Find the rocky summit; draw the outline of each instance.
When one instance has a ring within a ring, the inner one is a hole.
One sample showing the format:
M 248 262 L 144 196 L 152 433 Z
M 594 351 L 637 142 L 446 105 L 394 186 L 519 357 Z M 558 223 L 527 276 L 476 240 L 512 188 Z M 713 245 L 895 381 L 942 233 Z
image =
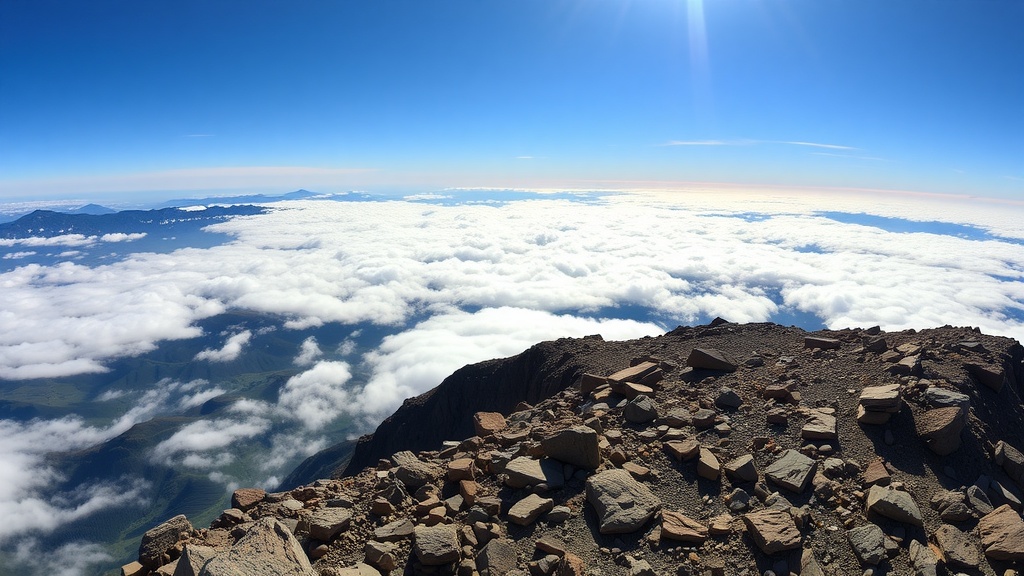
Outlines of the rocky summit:
M 423 396 L 409 401 L 361 444 L 347 473 L 280 492 L 240 489 L 229 509 L 208 528 L 194 528 L 184 516 L 173 517 L 144 534 L 137 561 L 122 567 L 125 575 L 293 574 L 323 576 L 405 574 L 468 576 L 726 575 L 973 574 L 1012 576 L 1024 569 L 1024 408 L 1024 348 L 1014 341 L 956 327 L 885 333 L 876 328 L 814 332 L 770 324 L 737 325 L 718 320 L 707 326 L 682 327 L 662 336 L 618 343 L 592 337 L 543 343 L 516 357 L 466 367 Z

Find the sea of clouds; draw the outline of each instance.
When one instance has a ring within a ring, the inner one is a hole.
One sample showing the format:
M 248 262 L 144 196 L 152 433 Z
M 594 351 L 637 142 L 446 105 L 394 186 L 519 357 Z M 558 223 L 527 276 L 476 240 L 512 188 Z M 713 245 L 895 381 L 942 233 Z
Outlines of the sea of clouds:
M 1024 339 L 1024 205 L 921 195 L 815 194 L 710 190 L 706 191 L 585 195 L 498 202 L 449 202 L 431 198 L 364 202 L 303 201 L 275 203 L 267 214 L 235 218 L 209 228 L 234 240 L 208 249 L 185 248 L 166 254 L 138 253 L 118 262 L 92 267 L 68 261 L 52 266 L 28 265 L 0 274 L 0 378 L 14 380 L 103 372 L 110 359 L 152 351 L 162 341 L 199 337 L 197 322 L 233 309 L 280 317 L 286 330 L 334 324 L 387 326 L 389 333 L 374 349 L 356 354 L 354 345 L 326 354 L 311 337 L 296 352 L 297 373 L 286 382 L 276 401 L 239 400 L 222 417 L 192 422 L 155 447 L 153 460 L 205 471 L 231 488 L 242 482 L 274 484 L 299 445 L 307 454 L 334 442 L 321 433 L 339 415 L 354 416 L 371 427 L 408 397 L 422 393 L 465 364 L 518 353 L 540 340 L 600 333 L 607 339 L 636 338 L 717 316 L 739 323 L 812 315 L 831 328 L 880 325 L 887 330 L 953 325 L 979 326 L 984 332 Z M 178 411 L 223 393 L 215 382 L 167 382 L 109 427 L 88 426 L 75 417 L 26 423 L 0 421 L 0 515 L 8 519 L 0 530 L 0 545 L 52 529 L 53 520 L 145 497 L 145 489 L 126 479 L 118 491 L 107 485 L 83 487 L 80 494 L 44 501 L 39 494 L 55 473 L 44 460 L 48 452 L 98 443 L 153 415 Z M 896 233 L 874 226 L 839 222 L 822 215 L 826 211 L 961 224 L 972 234 Z M 226 477 L 218 469 L 232 462 L 232 444 L 270 434 L 270 447 L 257 480 Z M 248 328 L 224 334 L 222 347 L 201 351 L 196 362 L 223 362 L 243 355 L 255 336 Z M 363 384 L 352 383 L 356 368 L 369 375 Z

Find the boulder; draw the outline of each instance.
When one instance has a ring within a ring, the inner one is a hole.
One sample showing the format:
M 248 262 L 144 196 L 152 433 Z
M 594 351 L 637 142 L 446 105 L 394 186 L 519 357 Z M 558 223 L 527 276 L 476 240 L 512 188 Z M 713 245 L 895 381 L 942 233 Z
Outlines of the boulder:
M 801 547 L 802 537 L 791 515 L 786 511 L 768 509 L 745 514 L 743 520 L 752 538 L 762 552 L 769 555 L 784 551 L 796 549 Z
M 202 570 L 203 566 L 218 553 L 216 549 L 206 546 L 186 544 L 178 561 L 173 576 L 198 576 Z
M 764 470 L 765 477 L 780 486 L 796 493 L 800 493 L 804 491 L 816 468 L 816 462 L 798 451 L 791 449 L 783 451 L 780 457 Z
M 691 351 L 686 361 L 686 365 L 693 368 L 719 371 L 734 372 L 738 366 L 737 362 L 728 355 L 720 350 L 708 348 L 696 348 Z
M 456 526 L 451 524 L 441 524 L 433 526 L 416 526 L 414 530 L 414 539 L 413 550 L 417 558 L 424 566 L 437 566 L 457 562 L 460 558 L 460 545 Z
M 925 390 L 923 394 L 923 398 L 926 404 L 933 408 L 950 407 L 960 407 L 966 414 L 970 407 L 970 397 L 965 394 L 944 388 L 932 386 Z
M 179 543 L 187 539 L 193 530 L 192 526 L 185 515 L 178 515 L 145 532 L 139 548 L 138 559 L 141 564 L 148 569 L 154 570 L 163 564 L 165 559 L 169 561 L 170 557 L 164 558 L 172 548 L 176 548 Z
M 459 482 L 463 480 L 467 480 L 471 481 L 475 479 L 476 470 L 475 461 L 471 458 L 459 458 L 450 461 L 447 466 L 448 476 L 448 480 L 452 482 Z
M 973 569 L 978 567 L 980 560 L 979 550 L 970 539 L 968 535 L 951 525 L 943 524 L 934 534 L 935 542 L 942 551 L 947 563 L 953 566 Z
M 930 450 L 939 455 L 947 455 L 957 450 L 961 444 L 960 434 L 966 423 L 963 411 L 959 406 L 952 406 L 929 410 L 917 416 L 915 420 L 917 435 L 925 441 Z
M 233 492 L 231 500 L 231 507 L 247 512 L 264 499 L 266 495 L 265 490 L 256 488 L 240 488 Z
M 929 546 L 921 543 L 916 540 L 911 540 L 909 547 L 909 555 L 911 564 L 915 571 L 916 576 L 937 576 L 937 570 L 938 560 L 935 554 Z
M 473 417 L 475 433 L 477 436 L 484 437 L 497 433 L 506 428 L 507 422 L 502 414 L 495 412 L 476 412 Z
M 557 488 L 564 485 L 563 467 L 561 463 L 547 458 L 537 459 L 526 456 L 520 456 L 510 461 L 504 468 L 504 472 L 507 476 L 506 484 L 514 488 L 523 488 L 527 486 L 535 486 L 542 483 L 546 484 L 549 488 Z
M 601 465 L 601 451 L 597 431 L 587 426 L 573 426 L 559 430 L 554 434 L 541 441 L 541 448 L 548 457 L 570 464 L 576 467 L 592 470 Z
M 440 467 L 435 464 L 421 461 L 416 455 L 409 451 L 401 451 L 396 453 L 392 457 L 392 461 L 397 468 L 395 474 L 398 479 L 406 486 L 412 489 L 418 488 L 424 485 L 442 475 L 442 471 Z
M 351 510 L 344 508 L 324 508 L 316 511 L 305 520 L 301 521 L 300 525 L 313 538 L 325 542 L 330 542 L 341 532 L 348 529 L 352 515 Z
M 992 560 L 1020 561 L 1024 560 L 1024 521 L 1018 513 L 1011 508 L 1008 504 L 1004 504 L 983 517 L 978 521 L 978 531 L 981 538 L 981 544 L 986 556 Z
M 875 485 L 870 488 L 867 496 L 866 507 L 868 511 L 890 519 L 918 526 L 923 526 L 922 516 L 919 508 L 913 498 L 909 493 L 889 487 Z
M 851 529 L 847 532 L 848 539 L 858 558 L 863 564 L 872 565 L 879 565 L 887 556 L 885 542 L 886 537 L 881 528 L 874 524 L 870 523 L 865 525 Z
M 630 533 L 638 530 L 661 508 L 661 502 L 645 485 L 636 480 L 626 471 L 617 469 L 602 471 L 586 480 L 586 496 L 588 501 L 594 508 L 599 519 L 599 530 L 601 534 L 609 534 Z
M 210 559 L 201 570 L 200 576 L 315 576 L 314 572 L 308 558 L 302 548 L 289 529 L 273 517 L 265 517 L 256 521 L 248 531 L 228 550 Z
M 623 415 L 627 421 L 636 424 L 643 424 L 654 421 L 658 418 L 658 408 L 656 403 L 648 397 L 643 395 L 639 395 L 627 403 L 623 411 Z

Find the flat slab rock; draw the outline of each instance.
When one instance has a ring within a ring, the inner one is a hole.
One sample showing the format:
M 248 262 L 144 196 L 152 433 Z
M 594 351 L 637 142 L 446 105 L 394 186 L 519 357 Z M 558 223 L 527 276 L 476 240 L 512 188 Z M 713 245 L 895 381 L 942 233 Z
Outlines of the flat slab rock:
M 805 439 L 818 440 L 834 440 L 838 438 L 836 427 L 837 422 L 835 416 L 818 410 L 808 410 L 808 420 L 801 429 L 801 437 Z
M 801 548 L 802 536 L 790 514 L 786 511 L 767 509 L 743 515 L 743 520 L 750 534 L 761 551 L 769 555 L 788 550 Z
M 509 521 L 522 526 L 526 526 L 533 523 L 542 515 L 552 510 L 554 506 L 554 501 L 550 498 L 544 498 L 537 494 L 531 494 L 517 502 L 509 509 L 508 514 Z
M 765 477 L 780 486 L 796 493 L 800 493 L 804 491 L 810 479 L 813 475 L 816 467 L 815 461 L 796 450 L 789 449 L 782 452 L 781 456 L 764 470 Z
M 695 348 L 689 355 L 686 361 L 686 365 L 692 368 L 732 372 L 736 370 L 738 366 L 737 362 L 724 352 L 720 350 L 709 348 Z
M 561 430 L 543 439 L 541 443 L 542 449 L 547 456 L 580 468 L 593 470 L 600 466 L 601 460 L 598 433 L 594 430 L 585 426 L 577 426 Z
M 706 524 L 690 518 L 680 513 L 671 511 L 662 511 L 662 537 L 667 539 L 696 544 L 702 544 L 707 539 L 709 531 Z
M 428 566 L 435 566 L 447 564 L 457 561 L 460 557 L 460 545 L 456 526 L 451 524 L 441 524 L 433 526 L 416 526 L 414 532 L 414 543 L 413 550 L 421 563 Z
M 862 563 L 870 565 L 877 565 L 887 558 L 886 541 L 886 536 L 879 526 L 871 523 L 847 531 L 848 538 L 855 553 Z
M 600 472 L 586 480 L 586 497 L 597 513 L 600 522 L 599 533 L 604 534 L 630 533 L 639 530 L 661 507 L 661 502 L 646 485 L 636 480 L 626 470 L 617 469 Z

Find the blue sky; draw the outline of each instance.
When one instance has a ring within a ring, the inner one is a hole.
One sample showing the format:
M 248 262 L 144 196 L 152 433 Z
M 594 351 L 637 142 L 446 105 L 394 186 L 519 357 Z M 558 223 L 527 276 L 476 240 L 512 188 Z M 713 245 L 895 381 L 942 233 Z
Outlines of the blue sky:
M 787 186 L 880 188 L 1021 199 L 1024 190 L 1024 3 L 1011 1 L 827 1 L 689 0 L 589 1 L 174 2 L 6 0 L 0 3 L 0 199 L 132 197 L 204 189 L 410 189 L 453 186 L 612 187 L 654 182 L 725 182 Z

